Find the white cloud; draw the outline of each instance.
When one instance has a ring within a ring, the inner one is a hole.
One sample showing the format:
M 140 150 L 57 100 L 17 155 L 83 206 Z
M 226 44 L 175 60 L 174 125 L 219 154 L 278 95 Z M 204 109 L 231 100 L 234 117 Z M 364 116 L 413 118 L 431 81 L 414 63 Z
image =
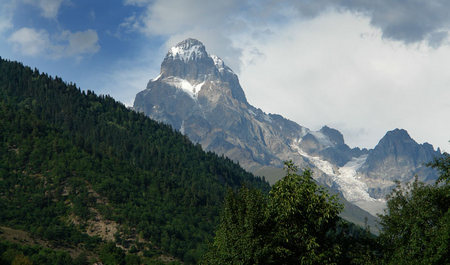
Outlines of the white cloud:
M 240 66 L 239 57 L 240 51 L 233 46 L 230 36 L 247 27 L 245 21 L 239 17 L 241 13 L 241 8 L 246 5 L 246 1 L 230 0 L 232 1 L 219 1 L 195 0 L 191 1 L 177 0 L 158 0 L 154 1 L 128 0 L 124 4 L 145 6 L 145 11 L 139 15 L 133 15 L 125 19 L 121 26 L 127 30 L 137 30 L 151 36 L 165 36 L 169 38 L 166 44 L 167 49 L 183 39 L 189 37 L 197 38 L 207 45 L 208 51 L 212 53 L 221 53 L 223 58 L 231 66 L 237 70 Z
M 7 30 L 12 28 L 12 23 L 10 17 L 1 15 L 0 18 L 0 34 L 1 34 Z
M 13 10 L 15 6 L 14 4 L 15 4 L 13 0 L 7 1 L 9 0 L 4 0 L 0 6 L 0 35 L 13 27 L 12 21 L 13 15 Z
M 145 29 L 149 34 L 159 34 L 170 35 L 192 29 L 200 26 L 205 27 L 212 26 L 216 29 L 221 24 L 226 25 L 231 22 L 227 20 L 232 12 L 238 12 L 240 5 L 238 1 L 223 1 L 217 2 L 200 0 L 196 1 L 170 0 L 159 0 L 149 5 L 144 21 Z
M 99 39 L 96 31 L 91 29 L 87 29 L 89 30 L 75 32 L 73 33 L 67 30 L 62 32 L 61 37 L 62 40 L 68 42 L 64 48 L 64 52 L 59 56 L 76 56 L 80 55 L 93 54 L 98 52 L 100 48 L 98 41 Z
M 8 40 L 8 42 L 12 44 L 15 51 L 27 56 L 33 56 L 50 57 L 55 59 L 71 57 L 75 57 L 79 59 L 86 55 L 97 53 L 100 49 L 97 32 L 91 29 L 84 31 L 72 32 L 68 31 L 64 31 L 60 34 L 56 36 L 52 36 L 45 30 L 38 30 L 31 28 L 24 27 L 12 33 Z
M 136 16 L 136 14 L 133 14 L 133 15 L 126 17 L 119 25 L 118 33 L 115 34 L 119 37 L 120 37 L 120 31 L 123 30 L 126 32 L 132 32 L 141 30 L 142 26 L 140 23 L 139 19 Z
M 327 124 L 342 131 L 351 146 L 373 147 L 386 131 L 399 127 L 407 129 L 418 142 L 428 141 L 449 151 L 449 125 L 445 121 L 450 110 L 448 101 L 450 80 L 446 72 L 450 56 L 447 34 L 447 18 L 441 15 L 447 11 L 442 1 L 434 1 L 437 5 L 416 2 L 410 9 L 398 4 L 389 12 L 389 1 L 376 2 L 360 1 L 336 1 L 322 0 L 309 4 L 305 2 L 247 1 L 223 1 L 219 3 L 208 1 L 155 0 L 128 0 L 124 3 L 143 7 L 144 11 L 128 18 L 121 27 L 142 32 L 151 37 L 160 36 L 167 38 L 166 48 L 188 37 L 199 38 L 206 46 L 208 51 L 222 57 L 233 70 L 239 73 L 244 90 L 250 102 L 266 111 L 281 114 L 305 126 L 315 129 Z M 420 14 L 422 9 L 427 11 L 419 21 L 408 23 L 415 17 L 407 14 Z M 443 7 L 437 19 L 430 18 L 432 11 Z M 423 28 L 421 22 L 426 20 L 429 27 Z
M 235 44 L 243 49 L 241 82 L 250 102 L 266 111 L 282 114 L 305 126 L 316 129 L 326 124 L 335 127 L 343 132 L 347 142 L 354 146 L 373 147 L 386 131 L 399 127 L 407 129 L 418 142 L 428 141 L 447 150 L 450 126 L 446 121 L 450 112 L 450 76 L 446 73 L 450 59 L 450 49 L 447 45 L 436 49 L 429 48 L 425 43 L 410 45 L 383 39 L 381 31 L 372 27 L 368 18 L 350 13 L 329 12 L 312 20 L 304 21 L 297 20 L 283 27 L 276 26 L 270 35 L 256 39 L 249 36 L 235 40 Z
M 24 27 L 16 31 L 8 38 L 8 42 L 12 43 L 14 49 L 24 55 L 31 56 L 35 56 L 40 55 L 46 52 L 50 43 L 49 38 L 47 31 L 43 30 L 38 31 L 32 28 L 28 28 Z
M 144 6 L 152 2 L 150 1 L 152 0 L 125 0 L 124 3 L 125 5 L 129 5 Z
M 35 6 L 41 9 L 41 16 L 51 19 L 56 19 L 58 15 L 59 10 L 61 6 L 65 0 L 24 0 L 25 3 L 34 5 Z

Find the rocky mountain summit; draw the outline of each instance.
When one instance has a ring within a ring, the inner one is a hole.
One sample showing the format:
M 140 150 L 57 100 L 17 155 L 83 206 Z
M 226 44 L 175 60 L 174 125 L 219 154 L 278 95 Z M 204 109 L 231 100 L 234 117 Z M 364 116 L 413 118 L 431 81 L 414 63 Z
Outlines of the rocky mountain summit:
M 313 131 L 277 114 L 268 114 L 249 104 L 236 74 L 217 56 L 208 54 L 205 47 L 200 41 L 193 39 L 186 39 L 170 49 L 162 62 L 160 75 L 149 81 L 147 88 L 136 95 L 134 109 L 147 115 L 156 120 L 167 123 L 187 136 L 193 141 L 201 144 L 204 149 L 228 156 L 250 171 L 259 173 L 266 176 L 282 167 L 283 161 L 291 159 L 299 166 L 313 168 L 316 181 L 340 192 L 345 199 L 374 214 L 380 212 L 385 206 L 385 197 L 395 185 L 394 180 L 405 182 L 412 180 L 417 173 L 424 181 L 433 181 L 436 177 L 436 172 L 423 165 L 441 154 L 429 144 L 419 144 L 409 137 L 407 131 L 398 129 L 388 132 L 374 149 L 370 150 L 350 147 L 345 144 L 344 137 L 338 130 L 325 126 L 318 131 Z
M 291 140 L 303 137 L 309 130 L 278 115 L 267 114 L 249 104 L 241 87 L 237 75 L 218 57 L 207 53 L 203 44 L 197 40 L 187 39 L 169 50 L 161 65 L 161 73 L 157 78 L 150 80 L 145 90 L 137 94 L 134 104 L 134 109 L 142 112 L 154 119 L 167 123 L 188 136 L 192 141 L 200 143 L 205 149 L 225 155 L 240 163 L 246 169 L 253 170 L 263 165 L 282 167 L 282 161 L 289 158 Z M 295 154 L 295 162 L 304 164 L 301 155 Z
M 433 160 L 433 158 L 440 155 L 440 151 L 435 151 L 432 145 L 427 143 L 419 144 L 411 138 L 407 131 L 402 129 L 395 129 L 395 130 L 387 132 L 385 136 L 381 139 L 374 149 L 370 150 L 365 162 L 361 167 L 359 171 L 360 176 L 369 184 L 369 192 L 372 197 L 377 198 L 383 198 L 388 191 L 390 191 L 395 181 L 406 182 L 411 181 L 412 177 L 417 175 L 420 181 L 432 183 L 436 180 L 436 172 L 432 169 L 426 166 L 425 163 Z

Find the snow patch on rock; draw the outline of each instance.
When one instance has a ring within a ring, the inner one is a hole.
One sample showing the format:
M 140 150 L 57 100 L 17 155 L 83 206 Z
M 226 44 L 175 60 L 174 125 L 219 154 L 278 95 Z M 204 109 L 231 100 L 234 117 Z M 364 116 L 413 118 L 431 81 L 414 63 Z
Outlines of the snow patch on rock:
M 179 59 L 185 62 L 202 58 L 205 56 L 205 53 L 200 45 L 194 45 L 189 47 L 181 46 L 175 46 L 170 49 L 167 56 L 171 57 L 174 59 Z
M 339 168 L 338 173 L 333 179 L 338 185 L 342 191 L 346 199 L 351 202 L 354 202 L 362 200 L 365 201 L 374 201 L 378 200 L 369 196 L 367 184 L 357 178 L 357 170 L 360 168 L 367 158 L 367 155 L 362 155 L 362 156 L 354 158 L 343 166 L 344 167 Z
M 205 82 L 191 84 L 188 80 L 183 79 L 176 77 L 167 77 L 161 81 L 172 86 L 180 89 L 184 92 L 188 94 L 191 98 L 196 99 L 200 90 L 201 90 Z
M 152 82 L 156 81 L 160 79 L 162 75 L 160 73 L 158 76 L 150 80 Z
M 183 119 L 180 129 L 180 133 L 185 134 L 185 122 Z
M 310 155 L 299 148 L 298 143 L 291 146 L 295 150 L 302 156 L 307 158 L 319 169 L 331 177 L 333 182 L 342 193 L 345 199 L 353 203 L 372 214 L 375 215 L 382 212 L 386 206 L 386 201 L 383 199 L 375 199 L 369 195 L 367 183 L 365 183 L 357 177 L 357 171 L 367 159 L 367 155 L 363 155 L 359 157 L 354 158 L 342 167 L 338 168 L 333 166 L 330 162 L 323 160 L 319 157 Z
M 221 73 L 225 71 L 232 73 L 234 73 L 229 67 L 225 65 L 224 61 L 222 59 L 215 55 L 210 55 L 210 56 L 214 62 L 215 65 L 219 72 L 221 72 Z

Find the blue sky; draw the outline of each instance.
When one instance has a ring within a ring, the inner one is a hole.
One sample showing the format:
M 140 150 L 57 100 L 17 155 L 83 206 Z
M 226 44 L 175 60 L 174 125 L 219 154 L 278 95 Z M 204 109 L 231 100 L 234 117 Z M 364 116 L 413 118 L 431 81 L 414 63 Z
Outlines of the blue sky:
M 450 48 L 448 36 L 450 25 L 450 1 L 442 0 L 419 1 L 415 0 L 394 1 L 388 0 L 371 1 L 363 0 L 288 0 L 284 1 L 266 0 L 230 0 L 224 1 L 184 0 L 0 0 L 0 57 L 16 60 L 54 76 L 58 75 L 68 82 L 74 82 L 83 89 L 89 89 L 101 94 L 109 94 L 127 105 L 132 105 L 136 93 L 144 89 L 148 80 L 158 75 L 160 64 L 169 47 L 188 37 L 197 38 L 205 44 L 208 51 L 221 57 L 238 75 L 249 102 L 267 112 L 277 113 L 312 129 L 318 129 L 325 124 L 340 130 L 350 145 L 372 148 L 388 129 L 404 128 L 420 143 L 427 142 L 450 152 L 450 74 Z
M 17 60 L 55 76 L 57 75 L 68 81 L 75 82 L 84 89 L 96 90 L 101 93 L 110 94 L 108 90 L 101 85 L 108 74 L 112 74 L 120 68 L 124 58 L 130 62 L 141 56 L 142 50 L 153 50 L 158 59 L 162 56 L 159 48 L 164 42 L 164 38 L 155 37 L 149 38 L 135 31 L 129 31 L 121 26 L 127 17 L 139 12 L 141 8 L 130 5 L 126 5 L 120 1 L 95 0 L 97 1 L 81 0 L 74 1 L 48 0 L 36 1 L 9 1 L 9 6 L 5 7 L 2 14 L 4 19 L 8 17 L 8 25 L 4 26 L 2 32 L 3 37 L 0 42 L 0 56 L 13 60 Z

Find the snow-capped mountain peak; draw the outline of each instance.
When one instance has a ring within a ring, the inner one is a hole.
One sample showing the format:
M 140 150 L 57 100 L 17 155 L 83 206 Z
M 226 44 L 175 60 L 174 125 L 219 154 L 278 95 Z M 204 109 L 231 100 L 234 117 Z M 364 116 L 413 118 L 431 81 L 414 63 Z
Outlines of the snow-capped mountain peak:
M 198 40 L 189 38 L 185 40 L 170 48 L 165 58 L 170 58 L 174 60 L 178 59 L 185 62 L 192 60 L 197 60 L 202 59 L 208 57 L 208 55 L 202 42 L 198 41 Z
M 424 167 L 424 163 L 428 162 L 441 153 L 428 144 L 417 144 L 405 130 L 396 130 L 387 133 L 374 149 L 369 150 L 356 147 L 351 148 L 345 143 L 343 134 L 335 129 L 325 126 L 317 131 L 310 130 L 279 115 L 266 113 L 248 103 L 237 76 L 219 57 L 208 53 L 203 43 L 194 39 L 186 39 L 169 49 L 161 65 L 161 75 L 150 80 L 145 90 L 138 93 L 134 103 L 134 109 L 142 112 L 156 120 L 170 124 L 174 128 L 185 134 L 193 141 L 201 144 L 204 149 L 222 154 L 240 163 L 243 167 L 258 174 L 272 174 L 274 168 L 282 167 L 284 160 L 293 160 L 300 168 L 311 167 L 317 181 L 338 191 L 349 201 L 372 213 L 378 213 L 384 205 L 384 198 L 395 186 L 395 179 L 407 183 L 416 173 L 423 176 L 423 180 L 431 182 L 435 179 L 436 174 Z
M 194 99 L 198 99 L 198 96 L 211 102 L 219 100 L 230 99 L 236 100 L 242 103 L 247 104 L 245 95 L 239 83 L 237 75 L 226 65 L 222 59 L 217 56 L 208 54 L 203 43 L 195 39 L 189 38 L 170 48 L 161 65 L 161 71 L 159 76 L 150 80 L 147 87 L 148 88 L 154 87 L 158 83 L 163 83 L 176 88 L 183 92 L 185 92 Z M 208 89 L 199 94 L 204 84 Z

